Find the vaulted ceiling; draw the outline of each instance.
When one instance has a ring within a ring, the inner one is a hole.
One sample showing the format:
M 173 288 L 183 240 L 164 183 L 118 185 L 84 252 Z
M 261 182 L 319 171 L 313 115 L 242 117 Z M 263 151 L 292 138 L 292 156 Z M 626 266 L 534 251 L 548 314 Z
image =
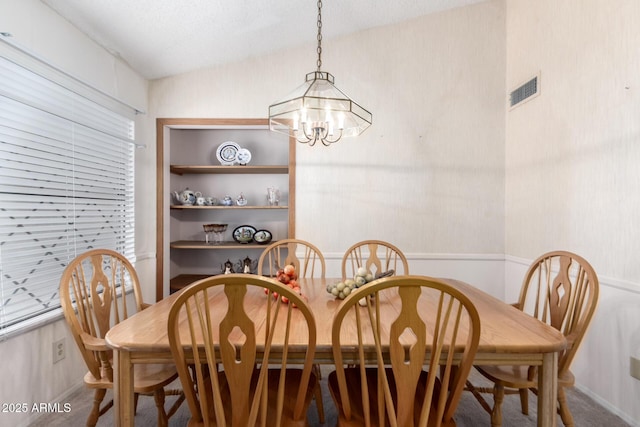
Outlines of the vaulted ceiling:
M 315 41 L 317 36 L 317 1 L 306 0 L 71 0 L 41 0 L 97 43 L 121 58 L 147 79 L 155 79 L 269 53 Z M 342 35 L 400 22 L 435 12 L 481 2 L 487 0 L 325 0 L 322 6 L 322 27 L 323 41 Z

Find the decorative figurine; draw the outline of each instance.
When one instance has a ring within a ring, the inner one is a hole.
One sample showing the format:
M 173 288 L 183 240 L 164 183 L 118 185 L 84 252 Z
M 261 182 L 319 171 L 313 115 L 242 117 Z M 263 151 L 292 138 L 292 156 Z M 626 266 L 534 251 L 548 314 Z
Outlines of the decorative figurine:
M 229 274 L 234 273 L 233 265 L 231 261 L 228 259 L 224 264 L 223 270 L 224 274 Z
M 253 274 L 257 268 L 258 260 L 253 260 L 251 259 L 247 256 L 244 260 L 240 259 L 236 265 L 237 270 L 242 272 L 246 274 Z
M 243 206 L 247 205 L 247 200 L 244 196 L 243 193 L 240 193 L 239 197 L 237 198 L 236 203 L 239 206 Z

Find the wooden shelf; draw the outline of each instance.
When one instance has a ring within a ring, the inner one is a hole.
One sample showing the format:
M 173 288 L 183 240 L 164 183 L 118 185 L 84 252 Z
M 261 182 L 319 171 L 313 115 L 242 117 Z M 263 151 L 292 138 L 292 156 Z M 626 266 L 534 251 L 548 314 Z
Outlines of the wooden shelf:
M 238 166 L 220 166 L 198 165 L 170 165 L 170 172 L 178 175 L 187 174 L 285 174 L 289 173 L 289 167 L 286 165 L 278 165 Z
M 170 279 L 170 292 L 172 293 L 185 287 L 196 281 L 212 276 L 217 274 L 206 275 L 186 274 L 182 274 Z
M 281 135 L 270 131 L 268 119 L 158 118 L 156 122 L 156 200 L 156 250 L 156 302 L 164 298 L 167 284 L 172 292 L 206 276 L 198 272 L 221 274 L 220 267 L 225 261 L 250 254 L 252 258 L 266 248 L 267 244 L 241 244 L 234 241 L 228 232 L 224 237 L 231 239 L 220 244 L 206 243 L 198 223 L 220 223 L 225 222 L 246 223 L 278 230 L 277 239 L 295 238 L 296 172 L 296 147 L 295 138 Z M 279 206 L 268 206 L 266 197 L 252 192 L 248 199 L 259 205 L 236 206 L 224 206 L 220 204 L 214 206 L 182 205 L 172 196 L 175 188 L 206 188 L 210 191 L 235 191 L 240 189 L 261 187 L 268 184 L 279 187 L 286 195 Z M 210 156 L 219 146 L 221 141 L 234 141 L 253 152 L 253 162 L 247 165 L 222 165 Z
M 186 205 L 171 205 L 169 209 L 206 209 L 204 210 L 212 209 L 286 209 L 290 208 L 286 205 L 273 206 L 259 205 L 261 206 L 255 205 L 238 206 L 236 205 L 229 206 L 219 205 L 212 206 Z
M 219 244 L 209 244 L 204 241 L 197 241 L 179 240 L 170 243 L 170 247 L 176 249 L 187 249 L 210 250 L 238 249 L 253 248 L 265 248 L 268 244 L 261 244 L 253 243 L 243 244 L 232 241 L 226 241 Z M 268 243 L 275 242 L 272 241 Z

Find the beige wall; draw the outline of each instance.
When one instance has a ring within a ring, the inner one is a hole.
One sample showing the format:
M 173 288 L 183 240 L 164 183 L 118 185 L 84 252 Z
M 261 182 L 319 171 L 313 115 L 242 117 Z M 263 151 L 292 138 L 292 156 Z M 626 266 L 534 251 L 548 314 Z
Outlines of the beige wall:
M 507 85 L 509 90 L 535 73 L 541 72 L 541 96 L 507 113 L 506 130 L 506 253 L 532 258 L 540 252 L 560 247 L 579 252 L 592 262 L 600 274 L 638 282 L 640 278 L 640 263 L 636 262 L 640 249 L 640 227 L 631 226 L 640 211 L 640 169 L 638 165 L 640 156 L 640 2 L 633 0 L 605 2 L 598 0 L 546 1 L 509 0 L 507 10 Z
M 394 242 L 409 253 L 461 253 L 504 254 L 503 212 L 504 208 L 504 97 L 505 41 L 503 4 L 497 1 L 440 13 L 398 25 L 371 30 L 323 43 L 323 69 L 335 75 L 336 85 L 373 113 L 374 123 L 360 138 L 343 140 L 329 148 L 297 146 L 296 236 L 313 242 L 324 252 L 342 252 L 357 240 L 378 238 Z M 315 45 L 308 46 L 221 67 L 150 82 L 149 117 L 265 117 L 269 104 L 280 99 L 304 81 L 305 74 L 315 69 Z
M 506 255 L 530 260 L 547 250 L 566 249 L 579 253 L 592 263 L 601 280 L 600 302 L 592 327 L 574 365 L 580 387 L 624 413 L 637 424 L 640 419 L 640 381 L 629 376 L 629 357 L 640 357 L 640 228 L 637 223 L 640 210 L 640 39 L 640 3 L 636 0 L 507 0 L 507 53 L 506 79 L 508 91 L 540 71 L 541 92 L 539 96 L 506 114 Z M 508 276 L 506 294 L 511 294 L 519 287 L 521 274 L 516 274 L 511 282 Z

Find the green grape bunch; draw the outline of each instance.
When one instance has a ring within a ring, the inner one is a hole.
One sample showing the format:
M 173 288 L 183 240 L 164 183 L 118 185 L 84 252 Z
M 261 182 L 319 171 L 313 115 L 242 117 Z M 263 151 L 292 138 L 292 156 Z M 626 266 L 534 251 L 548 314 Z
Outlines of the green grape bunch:
M 364 267 L 359 267 L 353 279 L 347 279 L 343 281 L 335 283 L 329 283 L 326 288 L 327 292 L 340 299 L 344 299 L 354 290 L 376 279 L 375 276 Z

